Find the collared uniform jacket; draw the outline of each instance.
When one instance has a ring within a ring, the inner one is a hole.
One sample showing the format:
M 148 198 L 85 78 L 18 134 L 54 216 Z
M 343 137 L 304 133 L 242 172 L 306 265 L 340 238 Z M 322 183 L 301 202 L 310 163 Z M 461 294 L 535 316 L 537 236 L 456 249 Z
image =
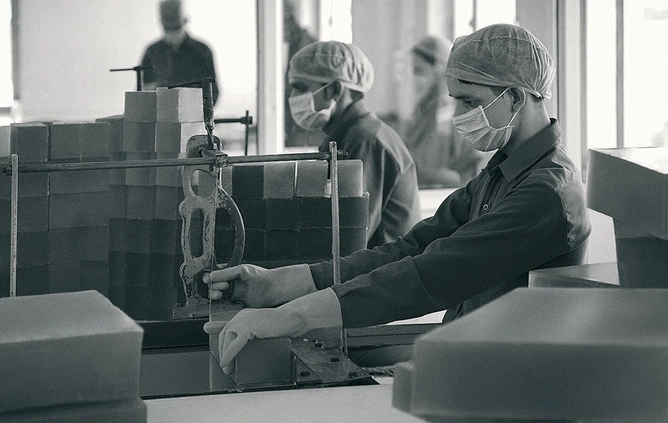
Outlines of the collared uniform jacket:
M 415 165 L 405 145 L 397 133 L 374 114 L 367 109 L 364 100 L 358 100 L 351 104 L 343 113 L 341 117 L 324 128 L 327 138 L 320 147 L 320 151 L 329 151 L 329 141 L 337 141 L 337 148 L 348 153 L 347 159 L 361 159 L 363 163 L 364 190 L 369 192 L 369 213 L 367 235 L 367 249 L 392 241 L 405 234 L 421 219 L 417 177 Z
M 480 174 L 445 199 L 434 216 L 421 221 L 406 236 L 371 250 L 363 250 L 341 259 L 341 284 L 332 285 L 331 261 L 310 265 L 317 288 L 332 287 L 340 301 L 344 327 L 363 327 L 422 315 L 447 308 L 445 320 L 451 320 L 517 287 L 527 286 L 528 271 L 539 268 L 579 264 L 583 261 L 591 228 L 586 208 L 584 190 L 578 171 L 566 154 L 560 141 L 561 129 L 554 118 L 549 126 L 507 155 L 502 151 L 497 151 Z

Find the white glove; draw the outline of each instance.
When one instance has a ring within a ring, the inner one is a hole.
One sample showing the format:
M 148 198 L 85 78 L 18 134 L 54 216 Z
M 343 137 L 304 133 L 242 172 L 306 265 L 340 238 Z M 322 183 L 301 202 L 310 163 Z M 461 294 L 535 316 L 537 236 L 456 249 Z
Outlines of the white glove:
M 220 364 L 225 374 L 230 374 L 233 370 L 232 362 L 234 358 L 250 339 L 259 338 L 296 337 L 315 329 L 335 328 L 342 329 L 342 318 L 339 300 L 334 291 L 328 288 L 296 299 L 277 308 L 265 309 L 243 309 L 228 322 L 209 322 L 204 325 L 204 329 L 209 335 L 218 333 Z
M 256 308 L 277 306 L 307 294 L 317 291 L 315 284 L 308 265 L 304 264 L 288 266 L 272 269 L 267 269 L 253 265 L 246 264 L 213 271 L 203 276 L 203 281 L 209 285 L 209 297 L 213 300 L 217 300 L 223 297 L 222 291 L 228 289 L 233 282 L 232 300 L 240 300 L 248 307 Z

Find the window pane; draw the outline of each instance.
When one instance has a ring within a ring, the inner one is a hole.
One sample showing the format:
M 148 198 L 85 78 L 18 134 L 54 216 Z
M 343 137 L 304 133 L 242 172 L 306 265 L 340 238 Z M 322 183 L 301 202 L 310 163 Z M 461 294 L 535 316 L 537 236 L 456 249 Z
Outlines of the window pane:
M 616 10 L 614 1 L 587 1 L 586 18 L 586 88 L 587 136 L 588 148 L 612 148 L 616 147 L 616 58 Z
M 665 0 L 635 0 L 624 1 L 624 145 L 629 147 L 659 145 L 668 145 L 668 86 L 665 82 L 668 71 L 668 56 L 664 51 L 664 45 L 668 37 L 668 5 Z

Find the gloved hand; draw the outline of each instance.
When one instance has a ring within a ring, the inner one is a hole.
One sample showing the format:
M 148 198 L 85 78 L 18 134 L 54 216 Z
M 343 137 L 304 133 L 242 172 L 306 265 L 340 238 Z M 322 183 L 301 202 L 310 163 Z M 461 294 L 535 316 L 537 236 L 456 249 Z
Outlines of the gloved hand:
M 246 306 L 255 308 L 266 307 L 271 307 L 282 304 L 307 294 L 317 291 L 309 268 L 307 264 L 287 266 L 274 269 L 267 269 L 254 265 L 245 264 L 214 271 L 203 275 L 203 281 L 209 285 L 209 297 L 213 300 L 217 300 L 223 297 L 222 291 L 230 288 L 230 282 L 235 283 L 231 299 L 243 302 Z
M 232 364 L 234 358 L 248 341 L 257 338 L 296 337 L 315 329 L 336 328 L 342 328 L 342 318 L 339 300 L 334 291 L 328 288 L 302 297 L 274 309 L 243 309 L 228 322 L 209 322 L 204 325 L 204 331 L 211 335 L 219 332 L 219 350 L 220 364 L 225 374 L 229 374 L 234 370 Z

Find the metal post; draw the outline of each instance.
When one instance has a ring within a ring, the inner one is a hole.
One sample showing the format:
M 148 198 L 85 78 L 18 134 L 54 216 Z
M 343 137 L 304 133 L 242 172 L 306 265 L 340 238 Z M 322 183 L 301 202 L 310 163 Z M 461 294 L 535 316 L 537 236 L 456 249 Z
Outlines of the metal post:
M 338 171 L 337 144 L 333 141 L 329 143 L 330 153 L 330 183 L 331 191 L 330 195 L 331 201 L 332 225 L 332 254 L 333 284 L 341 284 L 340 265 L 340 227 L 339 204 Z M 346 330 L 342 328 L 341 335 L 341 347 L 343 352 L 347 355 L 347 341 Z
M 11 157 L 12 168 L 11 197 L 11 237 L 10 270 L 10 288 L 9 297 L 16 297 L 17 287 L 17 239 L 18 217 L 18 178 L 19 174 L 18 169 L 18 154 L 12 154 Z

